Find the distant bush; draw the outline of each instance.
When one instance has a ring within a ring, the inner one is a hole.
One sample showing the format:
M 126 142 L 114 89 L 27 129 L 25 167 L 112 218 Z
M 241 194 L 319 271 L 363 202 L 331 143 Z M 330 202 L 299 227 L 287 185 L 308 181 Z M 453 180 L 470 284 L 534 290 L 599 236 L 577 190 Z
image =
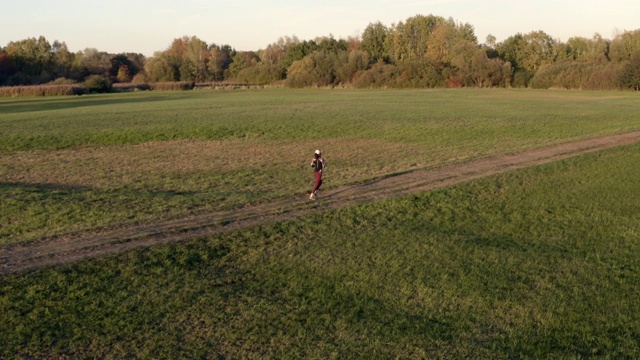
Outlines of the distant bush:
M 367 70 L 359 72 L 354 76 L 352 83 L 356 88 L 384 88 L 389 86 L 398 73 L 397 66 L 386 64 L 382 61 L 379 61 Z
M 57 78 L 49 83 L 49 85 L 69 85 L 78 83 L 75 80 L 62 77 L 58 78 Z
M 194 89 L 214 89 L 218 90 L 227 89 L 244 89 L 261 87 L 264 88 L 264 84 L 259 86 L 254 84 L 238 82 L 226 81 L 219 82 L 207 82 L 197 83 L 194 85 Z
M 89 92 L 86 86 L 80 85 L 37 85 L 35 86 L 24 86 L 0 87 L 0 97 L 27 97 L 50 96 L 79 95 L 85 94 Z
M 540 89 L 560 88 L 565 89 L 604 90 L 609 90 L 620 89 L 620 78 L 623 68 L 621 64 L 596 64 L 581 62 L 566 62 L 548 65 L 541 67 L 530 81 L 530 87 Z
M 397 88 L 430 88 L 445 87 L 446 82 L 441 70 L 437 65 L 429 61 L 416 61 L 412 62 L 405 62 L 398 65 L 399 75 L 391 82 L 391 86 Z
M 640 91 L 640 51 L 633 55 L 630 61 L 623 64 L 622 70 L 619 76 L 620 82 L 622 87 L 627 89 L 631 89 L 635 91 Z
M 337 61 L 338 57 L 335 53 L 317 51 L 300 60 L 294 61 L 289 68 L 285 82 L 286 86 L 294 88 L 310 87 L 319 87 L 332 86 L 337 84 Z
M 23 72 L 18 72 L 8 77 L 8 79 L 6 83 L 6 85 L 13 86 L 28 86 L 34 84 L 32 77 L 27 74 Z
M 151 86 L 149 84 L 145 83 L 116 83 L 112 84 L 112 90 L 116 92 L 136 91 L 147 90 L 151 90 Z
M 138 84 L 147 83 L 146 79 L 146 75 L 143 73 L 138 73 L 132 78 L 131 83 L 136 84 Z
M 156 91 L 171 91 L 188 90 L 192 90 L 195 86 L 195 82 L 159 82 L 150 84 L 150 89 Z
M 244 83 L 249 83 L 259 85 L 264 85 L 271 84 L 277 81 L 285 79 L 286 71 L 283 66 L 262 64 L 260 65 L 250 67 L 240 70 L 235 79 Z
M 586 63 L 580 63 L 566 62 L 564 63 L 559 63 L 542 66 L 534 75 L 529 84 L 530 88 L 541 89 L 557 88 L 564 89 L 577 89 L 581 88 L 581 84 L 587 80 L 593 71 L 593 66 Z
M 91 75 L 86 78 L 84 83 L 87 88 L 92 92 L 96 92 L 100 93 L 105 92 L 109 92 L 112 88 L 112 83 L 107 77 L 99 75 Z
M 617 63 L 609 63 L 598 67 L 590 76 L 582 86 L 583 90 L 620 90 L 621 86 L 620 81 L 621 75 L 623 71 L 623 64 Z
M 514 72 L 511 86 L 517 88 L 525 88 L 527 87 L 532 76 L 531 75 L 528 71 L 522 69 L 518 69 L 514 71 Z

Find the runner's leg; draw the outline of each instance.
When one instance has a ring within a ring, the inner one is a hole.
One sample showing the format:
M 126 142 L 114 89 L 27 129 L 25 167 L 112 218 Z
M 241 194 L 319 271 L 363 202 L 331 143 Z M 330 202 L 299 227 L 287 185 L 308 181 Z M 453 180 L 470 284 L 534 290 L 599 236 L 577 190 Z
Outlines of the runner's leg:
M 318 172 L 316 173 L 314 173 L 314 174 L 316 181 L 315 185 L 312 192 L 312 193 L 316 194 L 314 193 L 319 189 L 322 184 L 322 173 Z

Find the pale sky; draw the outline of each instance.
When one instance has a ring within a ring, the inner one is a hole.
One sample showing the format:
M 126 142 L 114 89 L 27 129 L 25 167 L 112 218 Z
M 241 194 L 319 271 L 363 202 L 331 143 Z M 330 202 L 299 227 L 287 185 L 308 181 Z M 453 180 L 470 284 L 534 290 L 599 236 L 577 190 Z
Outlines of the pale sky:
M 10 42 L 43 35 L 51 44 L 55 40 L 64 41 L 72 52 L 93 48 L 111 53 L 134 52 L 152 56 L 154 52 L 166 50 L 174 39 L 184 36 L 196 36 L 208 44 L 229 45 L 241 51 L 262 49 L 286 36 L 307 40 L 332 35 L 337 39 L 361 35 L 368 24 L 378 22 L 390 26 L 415 15 L 434 15 L 473 25 L 479 43 L 483 43 L 489 33 L 494 35 L 498 43 L 515 34 L 541 30 L 562 42 L 576 36 L 591 38 L 596 32 L 606 39 L 612 39 L 620 32 L 640 29 L 640 0 L 452 0 L 325 0 L 321 1 L 299 0 L 105 0 L 0 0 L 0 46 L 5 46 Z

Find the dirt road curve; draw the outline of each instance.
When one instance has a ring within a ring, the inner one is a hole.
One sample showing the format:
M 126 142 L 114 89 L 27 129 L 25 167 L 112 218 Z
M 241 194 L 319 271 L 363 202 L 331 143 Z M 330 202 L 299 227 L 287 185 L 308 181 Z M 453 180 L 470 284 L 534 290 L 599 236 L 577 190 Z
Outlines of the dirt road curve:
M 322 193 L 322 199 L 315 202 L 299 197 L 285 198 L 262 205 L 207 214 L 187 218 L 126 227 L 105 231 L 48 239 L 33 243 L 0 248 L 0 273 L 10 273 L 70 262 L 140 247 L 185 240 L 224 232 L 243 227 L 285 220 L 319 211 L 360 204 L 415 193 L 423 192 L 482 177 L 515 169 L 533 166 L 587 153 L 640 142 L 640 131 L 604 136 L 527 151 L 521 153 L 481 159 L 461 164 L 450 165 L 432 169 L 408 172 L 387 177 L 364 184 L 345 187 Z

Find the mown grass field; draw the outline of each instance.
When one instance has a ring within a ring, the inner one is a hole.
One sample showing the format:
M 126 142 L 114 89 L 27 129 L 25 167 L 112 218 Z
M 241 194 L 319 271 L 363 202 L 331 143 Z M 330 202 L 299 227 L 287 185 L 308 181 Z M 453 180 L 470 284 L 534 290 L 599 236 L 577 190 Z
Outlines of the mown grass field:
M 640 354 L 640 206 L 635 195 L 640 189 L 640 144 L 494 176 L 423 194 L 319 213 L 289 221 L 242 229 L 225 234 L 0 277 L 0 358 L 423 358 L 638 358 Z M 0 100 L 1 244 L 5 245 L 73 231 L 230 208 L 281 197 L 304 195 L 309 181 L 307 158 L 316 147 L 324 148 L 330 165 L 327 186 L 334 187 L 413 168 L 424 168 L 602 134 L 638 129 L 638 97 L 630 93 L 488 90 L 438 91 L 277 90 L 251 92 L 154 93 L 47 99 Z
M 317 214 L 285 222 L 239 230 L 215 237 L 133 251 L 123 254 L 0 278 L 0 357 L 145 358 L 495 358 L 637 358 L 640 354 L 640 261 L 640 206 L 635 195 L 640 189 L 640 145 L 635 145 L 482 179 L 424 194 Z
M 323 186 L 328 189 L 411 169 L 426 168 L 604 134 L 637 129 L 638 99 L 634 93 L 500 90 L 303 90 L 272 89 L 255 91 L 230 91 L 152 92 L 71 97 L 0 99 L 0 245 L 14 244 L 81 231 L 240 207 L 288 196 L 301 196 L 310 190 L 312 179 L 306 164 L 315 148 L 323 148 L 330 167 Z

